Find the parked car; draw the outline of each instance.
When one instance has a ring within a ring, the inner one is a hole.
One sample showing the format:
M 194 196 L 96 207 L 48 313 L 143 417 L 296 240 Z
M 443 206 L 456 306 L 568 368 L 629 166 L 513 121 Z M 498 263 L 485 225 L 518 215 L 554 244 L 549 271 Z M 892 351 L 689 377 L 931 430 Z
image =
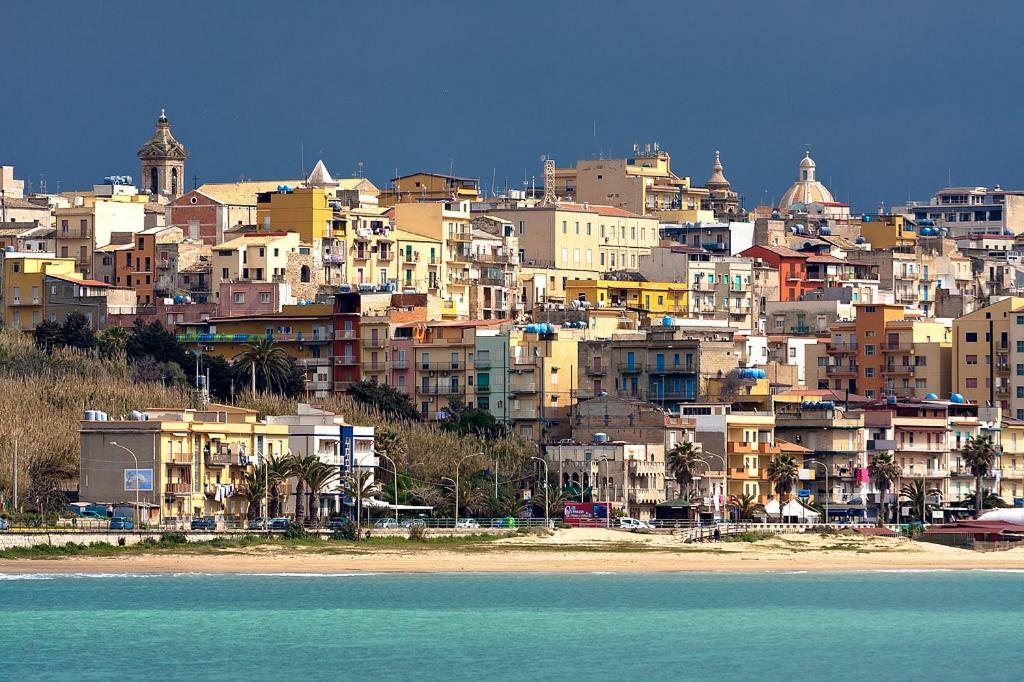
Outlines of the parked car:
M 290 519 L 282 517 L 271 519 L 270 520 L 267 527 L 271 530 L 285 530 L 289 527 Z
M 354 525 L 351 520 L 345 517 L 332 517 L 327 523 L 327 529 L 333 531 L 340 530 L 349 526 Z
M 217 528 L 217 522 L 215 517 L 209 516 L 192 519 L 190 526 L 191 530 L 202 530 L 215 531 Z
M 133 530 L 134 526 L 132 520 L 125 517 L 113 517 L 110 521 L 108 528 L 111 530 Z
M 426 527 L 426 522 L 422 519 L 407 519 L 401 522 L 401 527 L 406 529 L 411 528 L 415 526 L 420 527 Z
M 100 514 L 99 512 L 91 510 L 86 510 L 81 512 L 78 516 L 83 519 L 104 519 L 108 518 L 103 514 Z
M 264 528 L 265 520 L 262 518 L 255 518 L 257 519 L 250 520 L 247 525 L 248 530 L 263 530 Z M 269 519 L 267 522 L 269 528 Z
M 652 529 L 651 525 L 643 521 L 629 517 L 623 517 L 618 519 L 620 529 L 627 529 L 631 530 L 644 529 Z
M 465 518 L 457 520 L 455 527 L 459 529 L 478 529 L 482 526 L 474 519 L 470 518 Z
M 10 524 L 6 519 L 0 518 L 0 531 L 4 532 L 9 531 L 11 527 Z
M 377 529 L 395 529 L 403 527 L 398 520 L 391 518 L 382 518 L 375 522 L 373 527 Z

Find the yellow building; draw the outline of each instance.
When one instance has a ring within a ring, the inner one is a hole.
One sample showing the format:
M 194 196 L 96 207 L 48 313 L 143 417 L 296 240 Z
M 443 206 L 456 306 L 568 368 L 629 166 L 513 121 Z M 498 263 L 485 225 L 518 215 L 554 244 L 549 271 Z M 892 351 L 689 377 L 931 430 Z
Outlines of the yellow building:
M 414 368 L 412 385 L 407 388 L 424 418 L 434 419 L 454 401 L 469 406 L 476 406 L 476 330 L 480 327 L 495 327 L 500 325 L 500 321 L 434 321 L 413 324 L 412 349 Z
M 1000 470 L 1001 478 L 995 482 L 996 492 L 1008 504 L 1015 504 L 1015 500 L 1024 497 L 1024 421 L 1013 418 L 1004 418 L 1001 425 L 1000 438 L 1001 452 L 996 468 Z M 975 486 L 971 483 L 971 490 Z
M 129 240 L 131 235 L 145 229 L 145 204 L 135 201 L 119 201 L 114 198 L 77 197 L 80 205 L 55 209 L 55 254 L 62 258 L 75 259 L 75 268 L 87 278 L 94 278 L 93 259 L 95 249 L 111 243 L 118 234 Z
M 213 516 L 220 521 L 244 522 L 249 503 L 244 495 L 244 473 L 252 471 L 256 456 L 280 457 L 288 452 L 288 426 L 259 422 L 257 411 L 213 403 L 203 410 L 181 409 L 149 409 L 144 412 L 145 419 L 87 420 L 80 423 L 81 460 L 80 481 L 80 500 L 94 504 L 135 506 L 137 481 L 142 520 L 154 523 L 187 523 L 190 518 Z
M 69 258 L 56 258 L 51 254 L 7 252 L 0 252 L 0 312 L 3 316 L 1 322 L 7 326 L 26 331 L 31 331 L 46 318 L 44 283 L 47 275 L 73 276 L 80 280 L 83 276 L 75 271 L 76 260 Z
M 884 214 L 872 214 L 864 216 L 861 226 L 861 234 L 873 249 L 879 249 L 914 248 L 917 242 L 918 234 L 916 226 L 913 222 L 902 215 Z
M 773 491 L 767 475 L 768 462 L 780 452 L 775 443 L 775 418 L 773 414 L 733 413 L 726 415 L 726 452 L 729 468 L 728 497 L 751 496 L 762 504 L 767 502 Z
M 214 318 L 205 321 L 177 324 L 182 331 L 176 339 L 189 348 L 222 357 L 230 362 L 252 344 L 266 338 L 271 339 L 305 371 L 306 390 L 318 396 L 326 396 L 331 390 L 332 341 L 334 337 L 332 323 L 333 305 L 329 304 L 284 305 L 280 313 Z M 249 386 L 238 386 L 237 391 L 248 390 Z
M 456 201 L 476 201 L 479 197 L 479 179 L 436 173 L 420 172 L 391 179 L 391 187 L 380 191 L 378 201 L 381 206 L 391 206 L 401 203 L 411 202 Z
M 952 360 L 952 386 L 954 391 L 962 394 L 966 399 L 979 405 L 998 405 L 1009 414 L 1016 414 L 1011 409 L 1010 387 L 1017 378 L 1016 369 L 1023 366 L 1016 354 L 1011 368 L 1011 355 L 1016 351 L 1014 343 L 1019 339 L 1024 340 L 1024 334 L 1018 331 L 1018 315 L 1016 311 L 1024 306 L 1024 297 L 1009 297 L 965 315 L 953 321 Z
M 528 332 L 518 329 L 510 333 L 507 386 L 509 407 L 508 416 L 517 435 L 525 439 L 543 443 L 571 436 L 571 425 L 569 421 L 571 406 L 577 403 L 579 392 L 576 382 L 578 373 L 578 345 L 583 336 L 583 331 L 560 328 L 547 333 Z
M 243 234 L 213 247 L 211 279 L 213 300 L 218 300 L 220 285 L 225 282 L 285 282 L 292 285 L 294 297 L 302 299 L 313 297 L 303 295 L 298 289 L 315 289 L 314 271 L 308 252 L 305 259 L 301 259 L 299 233 L 291 232 L 256 232 Z M 303 288 L 300 284 L 309 285 Z
M 403 202 L 394 206 L 393 217 L 395 226 L 404 233 L 419 236 L 439 243 L 436 263 L 427 260 L 427 292 L 442 297 L 442 314 L 445 319 L 468 319 L 471 295 L 470 288 L 474 282 L 466 273 L 473 261 L 471 219 L 469 201 L 423 201 L 418 203 Z M 426 249 L 434 248 L 432 243 L 423 245 L 420 249 L 404 246 L 406 252 L 420 250 L 422 260 Z
M 263 231 L 297 232 L 300 242 L 311 244 L 331 236 L 334 210 L 330 204 L 327 192 L 320 187 L 300 187 L 287 191 L 280 191 L 261 193 L 257 199 L 257 223 Z
M 688 290 L 686 283 L 615 280 L 573 280 L 566 283 L 566 294 L 567 300 L 585 301 L 595 307 L 625 307 L 643 310 L 652 315 L 660 315 L 664 314 L 686 316 L 688 312 Z

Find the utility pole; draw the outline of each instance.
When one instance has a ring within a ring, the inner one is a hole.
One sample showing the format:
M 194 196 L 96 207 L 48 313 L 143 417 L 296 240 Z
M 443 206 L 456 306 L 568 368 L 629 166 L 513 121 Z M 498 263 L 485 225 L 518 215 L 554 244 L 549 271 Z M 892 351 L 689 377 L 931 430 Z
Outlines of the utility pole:
M 256 396 L 256 372 L 255 361 L 251 365 L 251 389 L 253 398 L 257 397 Z
M 14 446 L 13 469 L 13 487 L 12 508 L 14 511 L 18 511 L 18 439 L 14 439 Z

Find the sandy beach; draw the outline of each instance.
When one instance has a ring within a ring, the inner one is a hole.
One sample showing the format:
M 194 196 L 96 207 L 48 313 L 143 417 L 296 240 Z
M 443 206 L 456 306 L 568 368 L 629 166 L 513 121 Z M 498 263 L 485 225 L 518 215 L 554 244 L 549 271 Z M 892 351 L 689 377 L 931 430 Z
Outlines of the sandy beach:
M 850 535 L 826 536 L 807 534 L 783 535 L 761 541 L 685 544 L 672 535 L 642 535 L 599 529 L 560 530 L 549 536 L 516 536 L 485 543 L 451 547 L 412 544 L 393 547 L 346 546 L 338 549 L 264 546 L 198 553 L 163 551 L 103 557 L 82 557 L 0 560 L 0 573 L 58 572 L 63 573 L 185 573 L 189 572 L 240 573 L 567 572 L 756 572 L 805 571 L 1024 570 L 1024 548 L 985 553 L 899 539 Z

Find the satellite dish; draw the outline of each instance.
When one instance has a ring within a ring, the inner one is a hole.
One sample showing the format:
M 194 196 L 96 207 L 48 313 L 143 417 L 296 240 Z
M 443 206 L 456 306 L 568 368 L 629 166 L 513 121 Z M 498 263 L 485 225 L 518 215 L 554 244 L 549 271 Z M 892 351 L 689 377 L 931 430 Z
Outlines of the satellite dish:
M 546 154 L 542 154 L 540 157 L 540 161 L 543 163 L 546 162 L 547 158 Z

